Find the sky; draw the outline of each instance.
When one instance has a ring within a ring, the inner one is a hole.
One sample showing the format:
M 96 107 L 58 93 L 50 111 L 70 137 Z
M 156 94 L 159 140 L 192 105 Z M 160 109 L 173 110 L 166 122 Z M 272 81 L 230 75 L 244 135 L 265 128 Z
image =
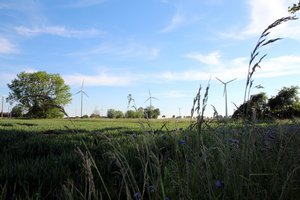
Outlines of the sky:
M 76 94 L 81 88 L 84 80 L 83 89 L 89 95 L 83 99 L 83 114 L 89 115 L 98 110 L 103 117 L 110 108 L 126 112 L 128 105 L 128 97 L 130 93 L 135 100 L 136 107 L 149 107 L 149 90 L 151 93 L 153 106 L 160 109 L 162 115 L 169 117 L 173 115 L 190 116 L 193 100 L 200 86 L 202 87 L 202 98 L 208 83 L 210 86 L 207 105 L 204 115 L 213 116 L 212 104 L 221 116 L 225 114 L 224 86 L 216 77 L 225 82 L 236 79 L 227 85 L 228 103 L 228 115 L 232 114 L 235 108 L 234 104 L 239 105 L 243 103 L 250 54 L 263 30 L 276 19 L 289 16 L 288 9 L 297 0 L 126 0 L 0 0 L 0 95 L 7 97 L 9 90 L 7 86 L 20 72 L 28 72 L 45 71 L 49 73 L 59 73 L 72 90 L 72 102 L 65 107 L 69 116 L 80 116 L 80 94 Z M 251 94 L 265 92 L 270 97 L 275 96 L 282 87 L 286 87 L 300 85 L 300 21 L 296 20 L 280 25 L 272 31 L 268 38 L 280 37 L 285 38 L 263 48 L 260 55 L 267 53 L 267 57 L 262 61 L 261 66 L 254 75 L 254 85 L 262 85 L 261 89 L 252 88 Z M 6 102 L 4 112 L 9 107 Z

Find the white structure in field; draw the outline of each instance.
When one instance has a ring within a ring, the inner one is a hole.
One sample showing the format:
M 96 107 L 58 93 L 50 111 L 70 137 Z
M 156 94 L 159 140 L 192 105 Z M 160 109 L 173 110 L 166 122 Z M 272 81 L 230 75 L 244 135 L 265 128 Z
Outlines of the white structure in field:
M 83 89 L 84 79 L 82 82 L 81 89 L 76 93 L 75 94 L 75 95 L 79 93 L 81 94 L 81 117 L 82 119 L 83 109 L 83 94 L 88 97 L 88 96 L 84 90 Z
M 228 114 L 227 101 L 227 84 L 237 79 L 237 78 L 231 80 L 227 82 L 223 82 L 223 81 L 216 77 L 217 80 L 221 82 L 224 86 L 224 89 L 223 96 L 225 96 L 225 118 L 227 119 L 228 118 Z

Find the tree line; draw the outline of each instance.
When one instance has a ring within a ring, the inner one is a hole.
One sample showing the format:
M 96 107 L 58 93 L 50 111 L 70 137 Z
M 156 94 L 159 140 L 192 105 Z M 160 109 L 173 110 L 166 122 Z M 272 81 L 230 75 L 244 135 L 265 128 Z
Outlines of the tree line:
M 44 71 L 30 73 L 26 72 L 19 73 L 15 79 L 11 83 L 7 85 L 10 90 L 9 95 L 6 100 L 11 103 L 16 104 L 12 109 L 11 113 L 13 117 L 40 118 L 61 118 L 68 114 L 64 110 L 64 106 L 70 103 L 72 99 L 72 95 L 70 91 L 70 87 L 67 85 L 59 74 L 50 74 Z M 107 112 L 107 118 L 157 118 L 160 114 L 160 110 L 151 106 L 144 108 L 141 107 L 136 110 L 128 110 L 125 114 L 121 111 L 110 109 Z M 90 117 L 96 118 L 101 116 L 94 112 Z M 87 115 L 82 117 L 88 117 Z
M 31 73 L 23 72 L 19 73 L 15 79 L 8 85 L 10 92 L 7 101 L 15 104 L 11 112 L 13 117 L 42 118 L 61 118 L 68 114 L 64 110 L 64 106 L 71 102 L 72 95 L 70 92 L 70 87 L 66 84 L 59 74 L 49 74 L 43 71 Z M 293 86 L 289 87 L 283 87 L 276 96 L 269 98 L 267 97 L 266 93 L 260 93 L 251 96 L 250 100 L 237 107 L 232 116 L 233 119 L 246 118 L 254 118 L 259 120 L 264 119 L 288 119 L 296 117 L 300 117 L 300 103 L 298 95 L 299 86 Z M 157 118 L 160 114 L 160 110 L 151 106 L 144 108 L 140 107 L 136 109 L 134 105 L 134 110 L 129 109 L 124 113 L 121 111 L 113 109 L 108 109 L 107 114 L 107 118 Z M 93 113 L 90 117 L 98 117 L 97 113 Z M 132 97 L 129 102 L 133 100 Z
M 300 93 L 298 92 L 299 86 L 291 86 L 289 87 L 284 87 L 278 92 L 276 96 L 268 98 L 266 94 L 262 92 L 251 96 L 250 99 L 238 107 L 232 116 L 233 119 L 244 118 L 248 119 L 252 118 L 260 120 L 267 119 L 291 119 L 296 117 L 300 117 L 300 103 L 298 95 Z

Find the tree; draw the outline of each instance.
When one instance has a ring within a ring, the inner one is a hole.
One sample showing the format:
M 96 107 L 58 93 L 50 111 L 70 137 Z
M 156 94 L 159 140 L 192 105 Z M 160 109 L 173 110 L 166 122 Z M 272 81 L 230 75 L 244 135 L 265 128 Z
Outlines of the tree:
M 35 118 L 56 118 L 64 116 L 63 112 L 63 108 L 66 104 L 70 103 L 71 99 L 70 87 L 66 85 L 64 81 L 59 74 L 49 74 L 43 71 L 31 73 L 23 72 L 19 73 L 17 76 L 8 86 L 11 91 L 7 99 L 8 101 L 12 101 L 16 103 L 18 107 L 20 107 L 22 111 L 24 111 L 26 117 Z
M 283 119 L 295 117 L 299 117 L 299 111 L 300 113 L 299 106 L 299 102 L 298 91 L 299 87 L 295 86 L 290 86 L 292 87 L 284 87 L 280 90 L 276 96 L 269 99 L 268 102 L 268 106 L 270 107 L 270 111 L 273 116 L 277 118 Z
M 148 107 L 144 109 L 145 117 L 146 118 L 153 119 L 157 119 L 160 114 L 160 112 L 159 108 L 153 109 L 155 108 L 148 106 L 150 107 Z
M 256 119 L 263 119 L 267 117 L 268 110 L 267 99 L 268 99 L 266 94 L 264 93 L 260 93 L 258 94 L 252 95 L 249 100 L 244 103 L 238 107 L 236 111 L 233 113 L 232 118 L 236 119 L 239 118 L 245 117 L 249 119 L 254 117 Z M 247 110 L 246 108 L 247 106 Z
M 21 106 L 16 105 L 16 106 L 13 107 L 11 113 L 12 117 L 14 117 L 18 118 L 23 116 L 23 110 Z
M 124 116 L 123 112 L 118 110 L 110 109 L 108 109 L 107 113 L 107 117 L 110 118 L 123 118 Z
M 125 118 L 143 118 L 144 116 L 144 112 L 140 110 L 135 110 L 137 111 L 132 110 L 128 110 L 125 114 Z

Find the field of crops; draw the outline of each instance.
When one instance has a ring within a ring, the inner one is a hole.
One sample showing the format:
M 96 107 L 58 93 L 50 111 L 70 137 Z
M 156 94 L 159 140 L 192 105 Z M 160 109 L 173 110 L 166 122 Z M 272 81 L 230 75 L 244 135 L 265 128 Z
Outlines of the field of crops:
M 0 175 L 0 191 L 1 199 L 297 199 L 300 195 L 300 125 L 298 121 L 281 121 L 254 124 L 238 122 L 204 122 L 191 127 L 191 120 L 129 120 L 125 119 L 111 120 L 107 119 L 41 120 L 0 119 L 0 152 L 1 156 Z

